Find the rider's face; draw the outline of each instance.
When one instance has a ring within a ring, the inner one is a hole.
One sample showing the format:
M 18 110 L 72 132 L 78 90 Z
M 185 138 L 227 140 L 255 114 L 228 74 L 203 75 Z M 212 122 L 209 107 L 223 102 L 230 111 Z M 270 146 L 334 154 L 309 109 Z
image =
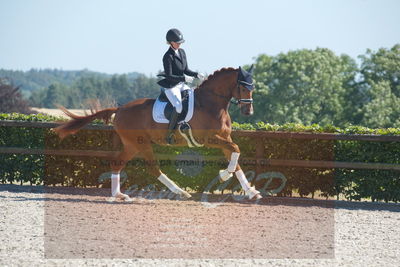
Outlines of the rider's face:
M 175 50 L 179 48 L 181 44 L 182 43 L 171 42 L 171 45 Z

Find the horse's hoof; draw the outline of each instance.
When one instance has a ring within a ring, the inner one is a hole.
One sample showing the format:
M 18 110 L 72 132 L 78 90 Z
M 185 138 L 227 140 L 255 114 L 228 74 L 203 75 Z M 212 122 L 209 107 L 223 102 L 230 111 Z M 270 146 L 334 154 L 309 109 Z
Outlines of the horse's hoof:
M 105 200 L 110 203 L 117 201 L 116 200 L 116 198 L 114 197 L 110 197 Z
M 183 190 L 177 194 L 179 195 L 179 196 L 184 199 L 188 199 L 192 197 L 191 194 L 190 194 L 187 192 Z
M 262 194 L 257 194 L 254 198 L 255 200 L 259 200 L 263 198 L 261 195 Z
M 127 202 L 131 203 L 129 202 L 133 202 L 133 199 L 128 196 L 129 195 L 123 194 L 121 193 L 118 197 L 124 201 Z
M 249 200 L 254 200 L 252 199 L 257 200 L 262 199 L 262 197 L 259 191 L 257 190 L 253 187 L 250 188 L 250 189 L 246 191 L 246 195 L 248 196 Z
M 124 201 L 129 203 L 133 202 L 133 199 L 128 196 L 122 200 L 124 200 Z
M 133 199 L 131 198 L 127 195 L 122 193 L 119 193 L 115 196 L 113 196 L 105 200 L 108 202 L 114 202 L 118 199 L 120 199 L 126 202 L 133 202 Z
M 259 200 L 263 198 L 261 195 L 261 194 L 258 193 L 252 196 L 249 196 L 249 200 Z

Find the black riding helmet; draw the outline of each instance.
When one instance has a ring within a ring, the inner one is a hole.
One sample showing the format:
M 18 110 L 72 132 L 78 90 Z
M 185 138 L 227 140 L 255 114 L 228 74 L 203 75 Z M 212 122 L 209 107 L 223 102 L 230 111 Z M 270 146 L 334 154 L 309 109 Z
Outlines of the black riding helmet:
M 166 39 L 168 43 L 173 42 L 179 43 L 183 43 L 185 41 L 181 32 L 177 29 L 173 28 L 168 31 L 166 35 Z

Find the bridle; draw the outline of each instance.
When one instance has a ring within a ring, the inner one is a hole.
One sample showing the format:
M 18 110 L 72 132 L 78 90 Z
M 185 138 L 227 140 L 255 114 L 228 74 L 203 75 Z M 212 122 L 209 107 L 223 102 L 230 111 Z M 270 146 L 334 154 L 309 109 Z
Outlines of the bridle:
M 251 91 L 252 90 L 254 90 L 254 83 L 249 83 L 238 79 L 237 83 L 238 95 L 240 95 L 240 85 L 244 86 L 247 89 Z M 252 98 L 247 99 L 243 98 L 239 98 L 241 99 L 230 99 L 231 103 L 238 105 L 243 104 L 253 104 L 253 102 L 254 102 Z M 249 89 L 250 87 L 251 89 L 251 90 Z
M 210 93 L 218 97 L 225 99 L 229 99 L 230 101 L 230 103 L 237 105 L 245 104 L 250 105 L 254 102 L 252 98 L 242 98 L 238 99 L 224 95 L 217 94 L 216 92 L 206 90 L 207 93 Z M 240 95 L 240 86 L 242 86 L 246 88 L 246 89 L 250 91 L 254 90 L 254 83 L 252 82 L 250 83 L 243 80 L 238 77 L 237 81 L 236 86 L 238 93 L 239 97 Z
M 231 97 L 230 99 L 230 103 L 237 105 L 244 104 L 253 104 L 253 102 L 254 102 L 252 98 L 246 99 L 247 98 L 242 98 L 238 99 Z M 206 90 L 205 92 L 209 93 L 218 97 L 225 99 L 229 98 L 229 96 L 217 94 L 216 92 L 209 90 L 211 91 Z M 246 83 L 246 85 L 251 86 L 253 86 L 253 84 L 250 84 L 243 81 L 238 81 L 237 85 L 237 89 L 240 96 L 240 84 Z

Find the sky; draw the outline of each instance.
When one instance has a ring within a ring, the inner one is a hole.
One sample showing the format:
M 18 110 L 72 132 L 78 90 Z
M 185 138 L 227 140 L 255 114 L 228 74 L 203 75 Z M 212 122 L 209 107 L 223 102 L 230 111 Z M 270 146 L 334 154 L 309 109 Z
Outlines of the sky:
M 186 41 L 182 46 L 187 55 L 189 66 L 192 70 L 208 74 L 223 67 L 236 67 L 254 62 L 259 54 L 275 55 L 293 50 L 322 47 L 332 49 L 337 55 L 346 54 L 356 59 L 358 55 L 365 54 L 367 49 L 377 50 L 382 47 L 389 48 L 400 42 L 400 0 L 203 0 L 199 1 L 187 0 L 166 1 L 162 0 L 0 0 L 0 68 L 18 70 L 53 68 L 68 70 L 88 69 L 112 74 L 117 73 L 139 72 L 148 75 L 156 75 L 162 68 L 162 56 L 168 48 L 165 39 L 166 32 L 171 28 L 177 28 L 181 30 Z

